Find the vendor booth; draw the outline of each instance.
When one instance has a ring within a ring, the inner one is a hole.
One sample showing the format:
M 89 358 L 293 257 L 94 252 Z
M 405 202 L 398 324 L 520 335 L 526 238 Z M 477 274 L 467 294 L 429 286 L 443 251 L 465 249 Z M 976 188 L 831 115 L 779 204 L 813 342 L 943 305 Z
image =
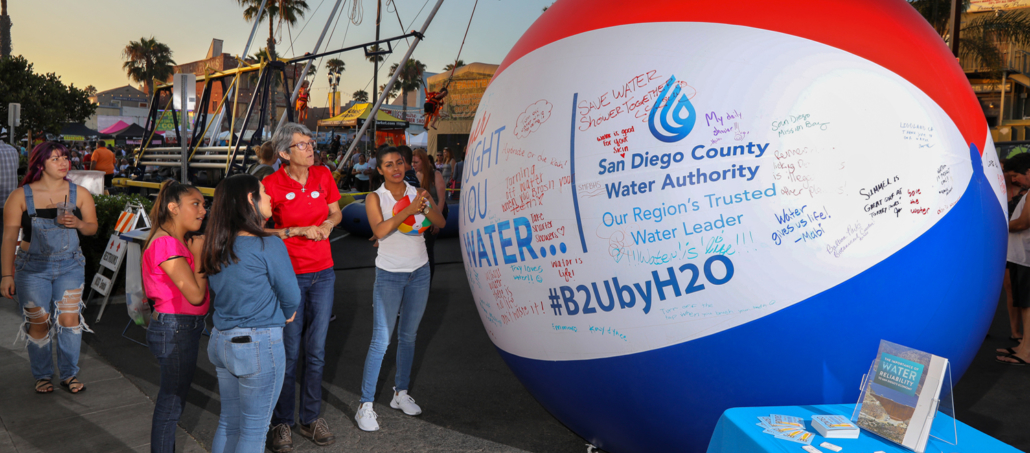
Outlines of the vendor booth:
M 392 146 L 406 144 L 404 131 L 408 128 L 409 123 L 386 113 L 378 110 L 375 123 L 376 133 L 376 145 L 388 144 Z M 318 121 L 318 128 L 349 128 L 360 129 L 368 119 L 373 104 L 367 103 L 358 103 L 339 115 L 326 119 Z
M 126 129 L 131 125 L 123 121 L 119 121 L 114 124 L 108 127 L 101 130 L 100 133 L 104 135 L 113 135 Z
M 62 128 L 60 135 L 65 142 L 80 142 L 95 138 L 101 134 L 97 131 L 86 127 L 83 123 L 77 122 L 70 122 L 65 124 Z
M 116 145 L 140 145 L 147 132 L 144 128 L 134 123 L 127 127 L 113 134 Z

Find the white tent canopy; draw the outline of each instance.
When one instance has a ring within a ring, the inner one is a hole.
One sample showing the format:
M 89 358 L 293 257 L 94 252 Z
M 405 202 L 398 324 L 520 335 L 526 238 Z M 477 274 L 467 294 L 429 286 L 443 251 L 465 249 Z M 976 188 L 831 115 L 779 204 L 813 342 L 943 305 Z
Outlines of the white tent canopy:
M 405 132 L 407 142 L 409 147 L 415 148 L 418 147 L 424 148 L 428 147 L 428 132 L 423 132 L 419 134 L 413 134 Z

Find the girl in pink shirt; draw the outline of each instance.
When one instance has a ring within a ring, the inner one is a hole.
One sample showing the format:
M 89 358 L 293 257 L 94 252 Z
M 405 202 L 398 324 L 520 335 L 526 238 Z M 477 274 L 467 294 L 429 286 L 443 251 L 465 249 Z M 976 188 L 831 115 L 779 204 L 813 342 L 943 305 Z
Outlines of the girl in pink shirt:
M 200 339 L 209 305 L 206 277 L 199 270 L 199 256 L 203 246 L 203 236 L 190 237 L 201 228 L 206 213 L 203 195 L 195 187 L 170 181 L 162 186 L 151 212 L 154 223 L 142 258 L 142 279 L 147 297 L 154 301 L 154 312 L 146 334 L 149 347 L 158 360 L 161 371 L 161 382 L 152 421 L 151 452 L 174 452 L 176 426 L 186 403 L 186 397 L 195 371 Z

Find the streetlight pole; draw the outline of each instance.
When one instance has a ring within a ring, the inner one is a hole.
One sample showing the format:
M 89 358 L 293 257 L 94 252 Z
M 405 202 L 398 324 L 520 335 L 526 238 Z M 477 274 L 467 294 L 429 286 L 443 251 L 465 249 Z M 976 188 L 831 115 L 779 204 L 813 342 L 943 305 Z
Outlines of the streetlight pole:
M 340 81 L 342 70 L 338 68 L 335 75 L 335 82 L 333 85 L 333 96 L 334 110 L 338 98 L 337 91 Z
M 330 103 L 331 106 L 330 117 L 334 116 L 336 111 L 335 104 L 335 86 L 333 86 L 333 79 L 332 70 L 330 70 L 327 75 L 329 84 L 332 89 L 332 99 Z
M 337 89 L 340 83 L 341 71 L 340 69 L 330 69 L 327 75 L 329 84 L 332 90 L 331 112 L 331 116 L 335 116 L 337 113 L 336 98 L 337 100 Z

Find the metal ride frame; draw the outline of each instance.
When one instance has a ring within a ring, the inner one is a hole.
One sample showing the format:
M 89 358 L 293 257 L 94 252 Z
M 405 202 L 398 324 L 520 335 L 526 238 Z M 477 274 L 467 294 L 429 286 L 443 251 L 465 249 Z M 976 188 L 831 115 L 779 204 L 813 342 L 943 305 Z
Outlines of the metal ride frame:
M 202 94 L 196 103 L 197 109 L 188 141 L 188 151 L 187 164 L 192 177 L 192 169 L 216 169 L 224 171 L 226 177 L 245 171 L 249 163 L 255 162 L 254 149 L 261 144 L 265 127 L 270 115 L 269 108 L 274 103 L 276 75 L 282 75 L 282 94 L 287 103 L 286 116 L 289 121 L 294 121 L 294 108 L 286 74 L 288 65 L 363 48 L 366 56 L 380 55 L 392 53 L 392 42 L 412 37 L 423 39 L 421 32 L 412 31 L 405 34 L 317 54 L 306 54 L 295 58 L 261 62 L 197 77 L 197 82 L 204 82 Z M 133 153 L 133 166 L 181 167 L 182 147 L 152 147 L 157 125 L 164 115 L 171 113 L 176 136 L 180 144 L 183 139 L 179 125 L 180 112 L 186 109 L 175 110 L 172 104 L 172 83 L 167 83 L 155 87 L 154 95 L 151 101 L 145 128 L 145 139 Z M 239 99 L 239 77 L 258 70 L 258 80 L 241 123 L 238 139 L 236 129 L 238 111 L 234 107 L 230 112 L 230 127 L 226 146 L 200 146 L 211 125 L 208 121 L 212 88 L 215 82 L 220 83 L 223 95 L 213 114 L 217 115 L 227 108 L 227 97 L 231 91 L 235 93 L 234 106 Z M 244 143 L 243 135 L 250 121 L 256 114 L 258 122 L 252 136 Z M 162 95 L 167 95 L 169 99 L 163 112 L 158 111 L 158 101 Z M 369 47 L 385 43 L 387 49 L 375 52 L 371 51 Z M 183 121 L 188 121 L 188 115 L 182 114 Z

